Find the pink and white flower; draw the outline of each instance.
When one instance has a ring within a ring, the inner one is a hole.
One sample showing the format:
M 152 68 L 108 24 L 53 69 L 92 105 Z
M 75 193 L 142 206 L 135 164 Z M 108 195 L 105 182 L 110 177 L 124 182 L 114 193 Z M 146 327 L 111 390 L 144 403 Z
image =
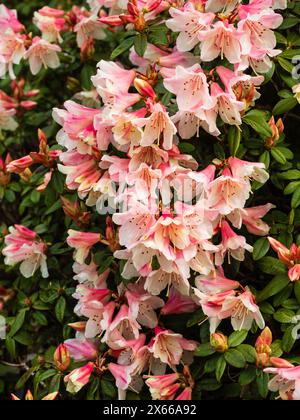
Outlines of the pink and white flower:
M 14 225 L 16 226 L 8 228 L 10 233 L 5 237 L 5 246 L 1 253 L 5 256 L 4 264 L 10 265 L 14 265 L 21 262 L 20 269 L 21 274 L 26 278 L 32 277 L 36 271 L 40 268 L 43 279 L 49 277 L 46 260 L 47 258 L 45 254 L 47 247 L 44 241 L 41 240 L 35 232 L 21 225 Z
M 179 32 L 179 36 L 177 38 L 176 44 L 179 51 L 189 51 L 193 49 L 199 42 L 199 34 L 208 28 L 212 22 L 215 16 L 213 13 L 204 13 L 197 11 L 191 3 L 188 3 L 183 10 L 172 8 L 168 11 L 172 17 L 172 19 L 167 20 L 166 25 L 174 32 Z
M 94 363 L 90 362 L 89 363 L 83 366 L 72 371 L 69 375 L 65 376 L 64 381 L 67 385 L 67 391 L 73 394 L 79 392 L 82 388 L 84 386 L 89 382 L 92 372 L 94 368 Z
M 34 13 L 33 22 L 39 29 L 42 33 L 42 37 L 49 42 L 63 42 L 60 34 L 63 30 L 65 26 L 65 21 L 64 16 L 65 12 L 62 10 L 52 8 L 45 6 Z
M 155 332 L 155 336 L 152 341 L 151 345 L 150 350 L 154 357 L 160 359 L 164 363 L 168 364 L 170 367 L 178 365 L 182 359 L 184 350 L 190 351 L 194 351 L 197 346 L 196 342 L 184 339 L 182 335 L 173 332 L 169 330 L 164 330 L 156 326 Z
M 83 264 L 89 253 L 92 246 L 99 242 L 101 238 L 99 233 L 91 233 L 81 232 L 70 229 L 68 232 L 67 242 L 70 247 L 75 248 L 74 255 L 74 260 L 80 264 Z
M 32 44 L 26 52 L 24 57 L 29 60 L 29 64 L 31 72 L 34 75 L 38 74 L 42 67 L 54 69 L 58 68 L 60 65 L 60 61 L 57 53 L 61 52 L 61 48 L 57 44 L 52 44 L 44 39 L 37 37 L 33 37 Z

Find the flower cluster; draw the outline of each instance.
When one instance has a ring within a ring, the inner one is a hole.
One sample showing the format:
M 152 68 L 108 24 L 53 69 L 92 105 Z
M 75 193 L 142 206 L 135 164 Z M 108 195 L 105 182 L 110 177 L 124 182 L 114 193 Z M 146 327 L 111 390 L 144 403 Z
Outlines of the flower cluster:
M 15 79 L 14 65 L 19 65 L 23 59 L 28 60 L 31 72 L 34 75 L 38 74 L 43 66 L 46 68 L 57 69 L 60 65 L 59 53 L 63 52 L 60 45 L 63 41 L 62 34 L 70 31 L 76 33 L 78 47 L 80 47 L 82 53 L 87 53 L 90 47 L 92 48 L 94 39 L 103 39 L 105 35 L 102 24 L 97 14 L 84 8 L 74 6 L 70 12 L 66 13 L 64 10 L 56 9 L 46 6 L 34 13 L 33 23 L 36 27 L 41 32 L 41 36 L 33 36 L 18 20 L 16 11 L 8 9 L 4 4 L 0 4 L 0 29 L 2 34 L 0 45 L 0 78 L 4 77 L 8 71 L 10 79 Z

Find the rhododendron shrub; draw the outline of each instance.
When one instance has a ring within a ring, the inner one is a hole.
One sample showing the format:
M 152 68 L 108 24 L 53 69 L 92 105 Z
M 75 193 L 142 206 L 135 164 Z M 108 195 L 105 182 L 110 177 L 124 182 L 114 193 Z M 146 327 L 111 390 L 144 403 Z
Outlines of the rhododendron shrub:
M 6 399 L 171 400 L 270 399 L 299 400 L 300 352 L 300 209 L 299 123 L 300 81 L 299 29 L 300 5 L 293 1 L 256 0 L 244 1 L 177 0 L 79 1 L 31 1 L 22 3 L 12 0 L 0 5 L 0 225 L 1 229 L 0 290 L 0 395 Z

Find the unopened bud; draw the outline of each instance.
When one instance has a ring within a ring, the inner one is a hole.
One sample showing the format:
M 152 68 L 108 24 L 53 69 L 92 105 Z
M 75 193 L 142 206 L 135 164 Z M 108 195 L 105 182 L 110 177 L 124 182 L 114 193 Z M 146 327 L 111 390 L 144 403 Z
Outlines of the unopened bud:
M 61 371 L 65 371 L 69 366 L 71 362 L 70 354 L 67 348 L 64 344 L 60 344 L 55 351 L 54 356 L 54 362 L 57 369 Z
M 220 333 L 212 333 L 210 339 L 210 343 L 211 345 L 217 352 L 222 353 L 226 352 L 228 349 L 228 338 L 222 334 Z
M 154 90 L 150 84 L 145 80 L 137 78 L 135 78 L 134 83 L 134 85 L 137 91 L 143 96 L 153 99 L 156 97 L 156 94 Z

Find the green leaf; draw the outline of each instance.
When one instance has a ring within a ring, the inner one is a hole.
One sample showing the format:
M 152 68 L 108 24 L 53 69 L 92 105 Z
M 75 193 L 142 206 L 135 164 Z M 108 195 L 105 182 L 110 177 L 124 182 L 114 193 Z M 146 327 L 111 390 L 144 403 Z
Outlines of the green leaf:
M 292 320 L 295 315 L 296 314 L 292 311 L 284 308 L 280 308 L 279 310 L 275 312 L 273 316 L 275 320 L 281 323 L 291 323 Z
M 273 109 L 272 114 L 275 116 L 286 113 L 293 109 L 298 103 L 298 101 L 292 96 L 293 97 L 286 98 L 281 100 L 277 103 Z
M 257 355 L 256 356 L 256 351 L 251 345 L 247 344 L 242 344 L 237 347 L 237 350 L 242 353 L 245 359 L 248 363 L 255 363 Z
M 251 110 L 244 116 L 243 121 L 245 123 L 253 128 L 256 132 L 260 134 L 263 138 L 272 136 L 272 130 L 269 125 L 267 121 L 267 117 L 265 112 L 264 111 L 256 110 Z
M 111 54 L 111 60 L 113 60 L 119 56 L 120 55 L 127 51 L 134 45 L 135 37 L 128 37 L 130 38 L 126 38 Z
M 95 67 L 89 64 L 85 64 L 82 68 L 80 76 L 81 85 L 83 89 L 88 90 L 90 90 L 92 86 L 91 78 L 95 73 Z
M 279 174 L 278 176 L 282 179 L 289 180 L 296 180 L 300 179 L 300 171 L 296 169 L 293 169 L 289 170 Z
M 281 275 L 276 275 L 267 285 L 262 291 L 258 293 L 257 300 L 259 302 L 266 300 L 270 297 L 275 295 L 284 289 L 290 282 L 290 280 L 287 274 L 279 274 Z
M 110 399 L 112 400 L 115 399 L 116 395 L 116 389 L 114 385 L 110 382 L 106 380 L 101 380 L 101 389 L 104 395 Z
M 300 282 L 298 281 L 299 282 L 295 282 L 294 285 L 294 290 L 295 296 L 299 304 L 300 304 Z
M 16 344 L 14 339 L 10 337 L 6 337 L 5 341 L 5 345 L 7 349 L 7 350 L 12 358 L 13 359 L 17 358 L 16 357 Z
M 29 310 L 26 308 L 25 309 L 21 309 L 18 313 L 12 326 L 10 332 L 9 330 L 8 336 L 12 338 L 20 329 L 23 326 L 25 319 L 26 312 Z
M 224 352 L 225 361 L 226 359 L 227 363 L 234 367 L 238 368 L 242 368 L 245 366 L 246 362 L 244 355 L 238 350 L 236 349 L 229 349 L 225 354 Z
M 204 343 L 206 344 L 201 344 L 195 351 L 195 356 L 202 357 L 206 357 L 215 353 L 216 352 L 214 348 L 209 344 L 211 343 Z
M 291 207 L 294 209 L 300 206 L 300 188 L 298 188 L 294 191 L 291 201 Z
M 62 323 L 62 322 L 64 318 L 66 307 L 66 301 L 64 297 L 62 296 L 61 295 L 57 302 L 55 308 L 55 314 L 58 321 Z
M 229 347 L 236 347 L 243 343 L 245 340 L 248 334 L 248 331 L 246 330 L 242 330 L 240 331 L 235 331 L 229 336 L 228 341 Z
M 292 349 L 296 341 L 296 339 L 294 338 L 292 333 L 295 327 L 295 325 L 291 325 L 293 326 L 288 327 L 284 333 L 282 340 L 282 348 L 284 352 L 289 353 Z
M 221 380 L 225 371 L 226 367 L 227 364 L 225 359 L 223 355 L 221 355 L 218 360 L 217 362 L 216 369 L 216 378 L 218 382 L 221 382 Z
M 286 17 L 284 18 L 282 23 L 279 28 L 281 30 L 285 30 L 290 28 L 298 24 L 299 22 L 299 18 L 295 16 L 289 16 L 291 17 Z
M 55 202 L 49 209 L 45 211 L 44 215 L 46 216 L 53 213 L 62 207 L 62 205 L 61 200 L 59 200 Z
M 228 139 L 230 155 L 232 156 L 236 156 L 236 154 L 239 148 L 241 140 L 241 132 L 239 128 L 235 126 L 230 126 L 228 134 Z
M 22 389 L 26 383 L 30 378 L 33 374 L 35 372 L 39 369 L 39 366 L 34 366 L 30 368 L 21 376 L 21 377 L 18 381 L 15 387 L 17 390 Z
M 253 382 L 256 378 L 256 368 L 254 367 L 250 367 L 243 371 L 242 371 L 239 377 L 239 383 L 241 386 L 245 386 L 248 385 Z
M 181 142 L 183 143 L 179 143 L 178 147 L 179 147 L 181 153 L 186 154 L 190 154 L 194 152 L 195 150 L 195 146 L 193 144 L 185 142 Z
M 284 264 L 279 260 L 273 257 L 267 256 L 260 260 L 258 264 L 260 270 L 265 273 L 268 274 L 282 274 L 286 272 L 286 268 Z
M 257 370 L 256 384 L 257 384 L 259 395 L 260 393 L 261 397 L 265 399 L 267 397 L 268 393 L 268 389 L 269 375 L 259 370 Z
M 60 386 L 61 381 L 62 377 L 61 373 L 59 373 L 54 376 L 53 376 L 49 386 L 49 393 L 58 392 L 59 392 Z
M 279 56 L 277 59 L 281 67 L 289 73 L 292 73 L 294 68 L 294 65 L 289 61 Z
M 189 328 L 200 323 L 201 322 L 206 318 L 206 316 L 201 309 L 199 311 L 198 309 L 195 313 L 191 314 L 191 316 L 187 322 L 187 327 Z
M 147 35 L 145 34 L 139 33 L 141 34 L 136 35 L 134 41 L 134 47 L 135 51 L 139 56 L 143 57 L 147 47 Z
M 270 246 L 268 239 L 265 237 L 258 239 L 255 243 L 253 247 L 253 257 L 254 261 L 256 261 L 262 258 L 266 255 L 269 250 Z
M 286 158 L 282 152 L 280 150 L 276 148 L 272 148 L 271 150 L 271 154 L 274 159 L 279 163 L 282 165 L 283 165 L 287 162 Z
M 268 151 L 264 151 L 260 156 L 259 161 L 265 164 L 266 169 L 268 169 L 270 165 L 270 152 Z
M 285 187 L 284 192 L 285 195 L 293 194 L 296 190 L 300 187 L 300 181 L 293 181 L 291 182 Z

